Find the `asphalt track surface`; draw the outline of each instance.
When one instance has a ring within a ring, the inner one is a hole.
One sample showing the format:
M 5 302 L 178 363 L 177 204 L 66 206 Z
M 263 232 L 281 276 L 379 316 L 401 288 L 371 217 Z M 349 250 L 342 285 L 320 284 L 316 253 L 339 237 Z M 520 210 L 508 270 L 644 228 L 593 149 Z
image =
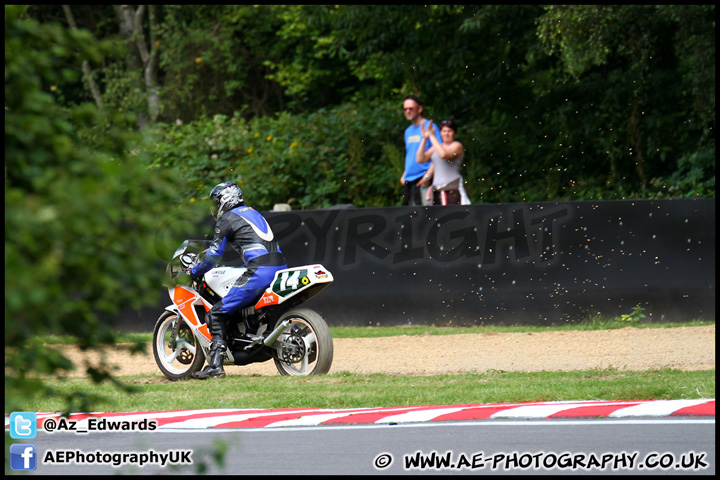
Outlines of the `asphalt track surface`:
M 290 409 L 268 410 L 229 409 L 152 412 L 74 414 L 64 420 L 56 414 L 37 414 L 37 437 L 14 442 L 35 444 L 39 460 L 34 474 L 186 474 L 207 473 L 230 474 L 415 474 L 419 473 L 488 474 L 715 474 L 715 399 L 613 402 L 540 402 L 536 403 L 352 409 Z M 212 453 L 224 449 L 223 462 L 217 462 Z M 131 425 L 132 431 L 117 431 Z

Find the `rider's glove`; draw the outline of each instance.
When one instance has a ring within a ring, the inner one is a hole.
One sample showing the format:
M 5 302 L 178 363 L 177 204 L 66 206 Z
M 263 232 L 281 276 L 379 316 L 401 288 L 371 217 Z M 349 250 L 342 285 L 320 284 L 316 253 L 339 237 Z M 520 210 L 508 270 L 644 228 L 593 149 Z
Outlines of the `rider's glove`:
M 187 269 L 186 267 L 186 272 L 189 276 L 190 275 L 193 280 L 197 280 L 198 275 L 193 273 L 192 268 L 193 267 L 188 267 Z

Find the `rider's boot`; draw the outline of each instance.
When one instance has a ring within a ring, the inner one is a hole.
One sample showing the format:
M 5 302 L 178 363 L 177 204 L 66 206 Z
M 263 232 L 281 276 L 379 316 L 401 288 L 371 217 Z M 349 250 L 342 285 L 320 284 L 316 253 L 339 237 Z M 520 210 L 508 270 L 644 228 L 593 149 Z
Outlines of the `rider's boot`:
M 225 372 L 223 367 L 224 355 L 227 346 L 213 343 L 211 346 L 209 363 L 203 370 L 193 373 L 192 377 L 196 379 L 217 378 L 221 378 L 225 377 Z

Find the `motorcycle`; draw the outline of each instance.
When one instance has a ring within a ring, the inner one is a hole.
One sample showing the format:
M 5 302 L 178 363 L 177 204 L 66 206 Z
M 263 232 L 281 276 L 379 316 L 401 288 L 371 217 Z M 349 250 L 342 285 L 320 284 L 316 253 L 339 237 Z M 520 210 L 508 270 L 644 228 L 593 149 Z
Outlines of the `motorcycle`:
M 244 308 L 238 313 L 236 322 L 230 322 L 230 339 L 223 365 L 245 365 L 273 360 L 280 375 L 301 376 L 326 374 L 330 369 L 333 358 L 333 342 L 331 333 L 324 319 L 314 310 L 299 306 L 334 282 L 332 274 L 319 263 L 284 269 L 277 272 L 272 283 L 252 305 Z M 186 240 L 175 252 L 166 269 L 168 292 L 172 302 L 156 322 L 153 334 L 153 352 L 156 363 L 165 376 L 173 380 L 185 379 L 202 368 L 209 355 L 212 336 L 206 323 L 206 315 L 214 305 L 225 296 L 238 278 L 245 272 L 246 268 L 226 265 L 212 268 L 201 279 L 193 280 L 187 270 L 199 262 L 201 249 L 207 242 Z

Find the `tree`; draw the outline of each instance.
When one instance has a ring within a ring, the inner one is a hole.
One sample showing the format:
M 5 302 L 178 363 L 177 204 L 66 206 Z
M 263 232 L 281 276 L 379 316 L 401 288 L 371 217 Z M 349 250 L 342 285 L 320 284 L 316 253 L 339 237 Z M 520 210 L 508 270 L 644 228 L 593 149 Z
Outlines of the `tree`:
M 140 5 L 134 9 L 129 5 L 114 5 L 120 29 L 120 34 L 126 43 L 127 53 L 128 71 L 141 71 L 144 82 L 144 89 L 147 99 L 147 111 L 150 121 L 155 122 L 160 114 L 160 107 L 159 88 L 157 83 L 158 69 L 158 49 L 157 32 L 158 26 L 156 9 L 155 5 Z M 149 33 L 146 37 L 143 25 L 147 12 L 149 23 Z M 140 116 L 142 126 L 146 123 L 144 111 Z
M 154 303 L 162 275 L 157 263 L 171 254 L 173 246 L 156 245 L 164 220 L 177 214 L 180 201 L 172 174 L 161 169 L 148 170 L 141 139 L 123 116 L 103 115 L 92 102 L 63 108 L 58 101 L 64 86 L 79 81 L 80 64 L 86 60 L 97 66 L 109 45 L 97 42 L 86 30 L 65 28 L 57 22 L 39 23 L 23 15 L 23 7 L 5 5 L 5 275 L 5 369 L 6 411 L 17 410 L 25 396 L 51 394 L 39 375 L 58 375 L 75 367 L 52 347 L 32 343 L 37 334 L 73 335 L 82 349 L 94 349 L 114 342 L 115 335 L 110 329 L 114 315 L 122 308 Z M 103 367 L 87 369 L 95 382 L 113 378 L 110 371 Z M 88 408 L 87 404 L 75 404 L 69 408 Z
M 577 83 L 594 84 L 596 90 L 605 90 L 604 109 L 624 123 L 627 134 L 625 162 L 634 164 L 642 191 L 646 191 L 651 174 L 660 175 L 666 168 L 661 165 L 671 152 L 677 157 L 683 158 L 682 152 L 696 148 L 699 136 L 701 148 L 714 151 L 714 139 L 707 134 L 714 129 L 714 114 L 708 114 L 710 105 L 714 109 L 714 51 L 714 6 L 681 5 L 663 6 L 622 5 L 616 6 L 564 5 L 545 7 L 545 13 L 538 19 L 538 36 L 548 53 L 558 55 L 570 79 Z M 682 107 L 682 97 L 694 97 L 694 113 Z M 614 178 L 618 165 L 611 162 Z M 612 151 L 615 145 L 605 145 L 605 151 Z M 673 145 L 668 145 L 667 138 L 672 133 Z
M 103 110 L 102 96 L 97 84 L 93 76 L 93 73 L 88 60 L 82 60 L 82 70 L 85 81 L 99 110 Z M 62 5 L 68 24 L 74 30 L 78 29 L 70 5 Z

